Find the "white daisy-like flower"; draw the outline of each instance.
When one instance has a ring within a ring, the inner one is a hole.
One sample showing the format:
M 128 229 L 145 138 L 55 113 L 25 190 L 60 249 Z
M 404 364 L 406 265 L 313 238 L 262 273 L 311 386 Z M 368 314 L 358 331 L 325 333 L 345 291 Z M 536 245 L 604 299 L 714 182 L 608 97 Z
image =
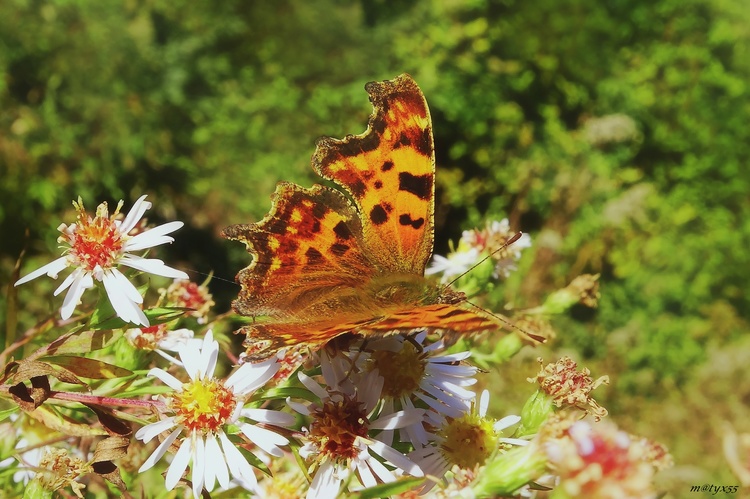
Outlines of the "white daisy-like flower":
M 132 328 L 125 331 L 125 336 L 132 345 L 136 348 L 144 350 L 152 350 L 169 361 L 181 365 L 181 362 L 167 352 L 177 352 L 181 348 L 189 343 L 194 343 L 199 346 L 203 343 L 203 339 L 194 338 L 194 332 L 188 328 L 170 329 L 168 322 L 147 327 L 137 328 Z
M 224 488 L 229 486 L 230 474 L 244 484 L 255 485 L 257 481 L 252 467 L 237 448 L 239 444 L 232 441 L 224 430 L 228 424 L 238 427 L 240 439 L 255 445 L 272 456 L 283 456 L 280 446 L 288 444 L 288 440 L 273 430 L 274 426 L 280 427 L 292 425 L 295 418 L 290 414 L 278 411 L 245 407 L 246 402 L 253 392 L 273 377 L 279 367 L 275 357 L 258 364 L 245 363 L 224 381 L 213 377 L 220 347 L 209 330 L 200 346 L 189 342 L 177 351 L 190 380 L 184 383 L 162 369 L 152 369 L 148 374 L 158 378 L 175 391 L 165 399 L 166 412 L 172 414 L 159 421 L 145 426 L 136 432 L 136 438 L 147 443 L 166 430 L 171 432 L 140 468 L 139 472 L 150 469 L 161 459 L 176 440 L 182 440 L 166 474 L 166 489 L 172 491 L 191 462 L 191 477 L 194 498 L 198 498 L 203 488 L 210 492 L 217 481 Z
M 514 415 L 495 420 L 486 416 L 489 403 L 489 391 L 483 390 L 477 407 L 475 398 L 470 410 L 458 418 L 444 418 L 433 436 L 434 442 L 422 448 L 416 449 L 408 456 L 417 463 L 428 476 L 442 478 L 448 470 L 455 466 L 464 469 L 472 469 L 483 464 L 492 453 L 501 445 L 527 445 L 528 441 L 519 439 L 502 437 L 502 431 L 520 422 L 520 417 Z M 434 480 L 426 481 L 421 491 L 422 494 L 427 493 L 435 484 Z
M 362 369 L 365 373 L 375 369 L 383 379 L 383 387 L 380 396 L 383 402 L 382 411 L 388 413 L 403 409 L 412 409 L 417 405 L 425 405 L 431 409 L 428 413 L 437 412 L 429 419 L 438 419 L 442 417 L 459 417 L 469 409 L 469 401 L 476 395 L 464 387 L 473 385 L 476 381 L 475 376 L 478 368 L 462 363 L 471 355 L 468 351 L 449 354 L 443 353 L 444 345 L 443 340 L 424 346 L 428 333 L 423 331 L 416 334 L 404 335 L 393 335 L 383 338 L 367 341 L 366 352 L 352 352 L 365 360 Z M 428 444 L 429 438 L 422 421 L 398 431 L 402 441 L 408 441 L 416 446 Z M 394 432 L 390 430 L 383 432 L 381 439 L 389 444 Z
M 66 319 L 70 318 L 84 291 L 94 286 L 94 280 L 101 281 L 117 316 L 128 322 L 148 326 L 149 322 L 139 306 L 143 301 L 142 296 L 117 267 L 122 265 L 141 271 L 172 278 L 187 279 L 187 274 L 166 265 L 161 260 L 144 258 L 130 253 L 173 242 L 174 238 L 166 235 L 184 226 L 182 222 L 174 221 L 143 231 L 137 227 L 144 214 L 152 206 L 143 195 L 137 200 L 128 214 L 123 220 L 116 219 L 122 204 L 122 200 L 110 218 L 106 202 L 97 207 L 96 216 L 92 217 L 85 211 L 82 201 L 74 202 L 78 215 L 77 222 L 71 225 L 61 224 L 58 229 L 62 234 L 57 240 L 66 246 L 63 256 L 28 274 L 16 282 L 15 287 L 45 274 L 56 280 L 60 272 L 69 266 L 74 269 L 55 291 L 55 296 L 68 289 L 61 310 L 61 318 Z
M 396 480 L 395 470 L 417 477 L 423 476 L 421 469 L 403 454 L 380 440 L 378 435 L 372 435 L 381 431 L 407 427 L 423 419 L 424 409 L 410 409 L 387 414 L 373 415 L 378 402 L 378 395 L 383 380 L 373 370 L 367 377 L 371 386 L 360 394 L 349 394 L 336 391 L 328 392 L 312 379 L 302 373 L 298 374 L 300 381 L 320 399 L 320 405 L 298 403 L 288 399 L 287 403 L 296 411 L 311 418 L 309 429 L 304 430 L 306 442 L 299 452 L 302 457 L 312 461 L 311 469 L 315 474 L 307 494 L 307 499 L 326 499 L 337 496 L 342 483 L 349 483 L 349 478 L 356 478 L 359 484 L 353 486 L 371 487 L 380 482 L 387 483 Z M 388 466 L 382 463 L 376 456 L 382 458 Z
M 425 271 L 425 275 L 443 274 L 441 278 L 443 282 L 447 282 L 451 277 L 461 275 L 465 273 L 479 261 L 480 253 L 480 249 L 471 247 L 449 253 L 447 257 L 435 254 L 431 263 Z

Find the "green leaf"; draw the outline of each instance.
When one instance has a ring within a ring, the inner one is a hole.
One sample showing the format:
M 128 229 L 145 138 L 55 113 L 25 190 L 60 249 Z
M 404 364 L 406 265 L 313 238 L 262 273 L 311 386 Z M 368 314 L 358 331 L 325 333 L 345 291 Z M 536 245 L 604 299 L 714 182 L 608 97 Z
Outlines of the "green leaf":
M 45 349 L 47 354 L 63 354 L 86 353 L 107 347 L 119 339 L 124 334 L 120 331 L 104 330 L 87 330 L 81 332 L 73 333 L 63 336 L 54 341 Z
M 121 378 L 133 375 L 132 371 L 98 360 L 76 356 L 51 356 L 43 358 L 46 362 L 66 368 L 69 371 L 79 376 L 94 379 L 98 379 Z
M 0 412 L 0 422 L 4 421 L 6 419 L 11 415 L 18 412 L 20 407 L 16 406 L 12 407 L 12 408 L 1 411 Z
M 317 401 L 318 397 L 307 389 L 303 387 L 278 387 L 269 389 L 261 393 L 256 393 L 253 399 L 254 401 L 275 400 L 279 399 L 283 400 L 288 397 L 295 398 L 299 398 L 311 401 Z
M 389 483 L 379 485 L 365 489 L 351 495 L 352 498 L 363 499 L 371 499 L 389 497 L 398 494 L 406 492 L 418 485 L 426 479 L 423 478 L 405 478 Z

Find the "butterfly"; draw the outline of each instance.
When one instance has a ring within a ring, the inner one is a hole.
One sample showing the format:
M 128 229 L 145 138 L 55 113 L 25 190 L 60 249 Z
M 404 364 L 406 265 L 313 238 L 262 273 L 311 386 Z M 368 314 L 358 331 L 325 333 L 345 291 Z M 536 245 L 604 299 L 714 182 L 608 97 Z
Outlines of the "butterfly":
M 392 80 L 368 83 L 365 87 L 373 107 L 367 130 L 359 135 L 347 135 L 344 139 L 319 138 L 311 162 L 315 172 L 336 186 L 315 185 L 309 188 L 281 181 L 273 194 L 271 211 L 258 223 L 227 226 L 222 236 L 245 243 L 254 260 L 236 276 L 242 290 L 232 305 L 237 314 L 254 317 L 265 316 L 264 321 L 241 327 L 248 360 L 261 360 L 288 346 L 315 350 L 347 332 L 367 336 L 419 329 L 439 330 L 462 334 L 498 329 L 503 325 L 495 318 L 464 306 L 465 295 L 423 276 L 432 253 L 434 237 L 435 163 L 431 118 L 424 95 L 410 75 L 403 74 Z

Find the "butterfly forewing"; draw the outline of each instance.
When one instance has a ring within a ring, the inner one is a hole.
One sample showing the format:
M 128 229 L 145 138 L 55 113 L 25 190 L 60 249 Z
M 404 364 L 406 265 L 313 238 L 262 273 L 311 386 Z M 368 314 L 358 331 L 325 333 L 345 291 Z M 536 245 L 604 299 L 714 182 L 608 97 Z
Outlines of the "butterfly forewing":
M 402 75 L 391 81 L 369 83 L 366 87 L 374 109 L 367 131 L 360 135 L 348 136 L 343 140 L 324 138 L 319 141 L 312 159 L 313 168 L 322 176 L 345 188 L 352 197 L 360 214 L 364 238 L 367 244 L 365 250 L 372 261 L 384 272 L 408 272 L 422 275 L 432 252 L 433 242 L 434 194 L 434 152 L 431 122 L 428 108 L 422 92 L 410 76 Z

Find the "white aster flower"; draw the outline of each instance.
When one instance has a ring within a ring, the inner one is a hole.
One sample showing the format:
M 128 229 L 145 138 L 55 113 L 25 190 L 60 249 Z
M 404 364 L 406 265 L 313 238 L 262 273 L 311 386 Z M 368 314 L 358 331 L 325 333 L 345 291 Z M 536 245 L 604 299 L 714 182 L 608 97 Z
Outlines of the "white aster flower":
M 371 487 L 380 482 L 387 483 L 397 479 L 394 469 L 418 477 L 423 476 L 422 470 L 403 454 L 383 442 L 371 433 L 406 427 L 422 420 L 424 413 L 423 409 L 410 409 L 387 414 L 372 415 L 379 399 L 368 394 L 380 392 L 381 379 L 374 370 L 368 377 L 372 385 L 364 399 L 358 399 L 356 393 L 328 392 L 306 375 L 299 373 L 298 377 L 307 388 L 320 399 L 321 405 L 299 403 L 287 400 L 288 404 L 296 411 L 311 418 L 309 429 L 305 430 L 306 443 L 300 450 L 300 456 L 312 461 L 311 470 L 314 476 L 306 497 L 310 499 L 326 499 L 337 496 L 342 483 L 349 483 L 349 478 L 356 478 L 359 482 L 358 486 Z M 383 459 L 386 464 L 381 462 L 376 455 Z
M 198 338 L 194 338 L 194 332 L 188 328 L 170 329 L 168 323 L 161 324 L 139 328 L 133 328 L 126 330 L 125 336 L 132 345 L 136 348 L 144 350 L 152 350 L 169 361 L 181 365 L 182 363 L 171 355 L 166 351 L 176 352 L 184 346 L 190 343 L 195 343 L 199 348 L 202 344 L 204 340 Z
M 137 200 L 128 214 L 123 220 L 116 219 L 122 204 L 121 200 L 113 216 L 109 216 L 106 202 L 99 205 L 93 218 L 85 211 L 82 201 L 74 202 L 78 215 L 77 222 L 71 225 L 61 224 L 59 229 L 62 234 L 57 241 L 67 246 L 63 256 L 28 274 L 16 282 L 15 287 L 45 274 L 56 280 L 60 272 L 69 266 L 74 269 L 55 291 L 55 296 L 68 289 L 61 310 L 61 318 L 66 319 L 70 318 L 84 291 L 94 286 L 94 280 L 101 282 L 117 315 L 125 321 L 145 326 L 150 324 L 139 306 L 144 301 L 136 288 L 116 267 L 122 265 L 141 271 L 172 278 L 188 279 L 187 274 L 166 265 L 161 260 L 144 258 L 130 253 L 173 242 L 173 238 L 167 235 L 183 226 L 182 222 L 174 221 L 143 231 L 137 227 L 144 214 L 151 206 L 144 195 Z
M 425 275 L 442 274 L 441 280 L 446 283 L 451 277 L 461 275 L 465 273 L 474 265 L 479 262 L 480 250 L 472 247 L 473 248 L 467 248 L 449 253 L 447 257 L 436 254 L 433 256 L 433 260 L 430 265 L 425 271 Z
M 457 418 L 446 417 L 435 433 L 433 443 L 410 453 L 409 457 L 419 464 L 426 475 L 441 478 L 454 466 L 466 470 L 470 470 L 482 465 L 493 452 L 503 445 L 527 445 L 529 441 L 502 437 L 502 431 L 521 421 L 519 416 L 507 416 L 499 420 L 488 418 L 486 414 L 489 404 L 489 392 L 485 389 L 481 394 L 478 406 L 474 400 L 469 411 Z M 420 493 L 425 494 L 435 485 L 435 481 L 426 481 Z
M 477 368 L 462 362 L 470 356 L 470 352 L 462 352 L 445 354 L 443 340 L 423 346 L 428 334 L 424 331 L 410 335 L 394 335 L 374 340 L 367 340 L 367 355 L 360 355 L 366 359 L 365 367 L 367 371 L 376 370 L 383 379 L 383 386 L 380 397 L 383 401 L 382 410 L 387 413 L 402 409 L 411 409 L 418 405 L 425 405 L 431 409 L 426 413 L 430 420 L 438 420 L 442 417 L 459 417 L 469 409 L 469 401 L 474 398 L 475 394 L 463 387 L 474 385 Z M 428 444 L 428 435 L 422 421 L 398 431 L 402 441 L 408 441 L 416 446 Z M 394 431 L 383 431 L 381 439 L 389 443 Z
M 198 498 L 203 487 L 209 492 L 213 490 L 216 480 L 224 489 L 229 486 L 230 474 L 239 481 L 252 487 L 257 484 L 253 468 L 237 448 L 239 444 L 232 441 L 224 430 L 229 425 L 239 427 L 239 439 L 253 444 L 272 456 L 283 456 L 280 446 L 288 444 L 288 440 L 274 431 L 272 426 L 289 426 L 295 422 L 292 415 L 278 411 L 245 407 L 245 403 L 252 393 L 273 377 L 279 367 L 275 357 L 258 364 L 244 364 L 225 380 L 213 378 L 218 356 L 219 347 L 210 330 L 200 346 L 191 342 L 179 348 L 179 357 L 191 381 L 184 383 L 162 369 L 152 369 L 148 374 L 158 378 L 175 391 L 166 398 L 167 412 L 172 414 L 159 421 L 145 426 L 136 432 L 136 438 L 147 443 L 162 432 L 171 431 L 138 471 L 146 471 L 154 466 L 176 440 L 182 440 L 166 474 L 166 489 L 173 490 L 190 462 L 194 498 Z

